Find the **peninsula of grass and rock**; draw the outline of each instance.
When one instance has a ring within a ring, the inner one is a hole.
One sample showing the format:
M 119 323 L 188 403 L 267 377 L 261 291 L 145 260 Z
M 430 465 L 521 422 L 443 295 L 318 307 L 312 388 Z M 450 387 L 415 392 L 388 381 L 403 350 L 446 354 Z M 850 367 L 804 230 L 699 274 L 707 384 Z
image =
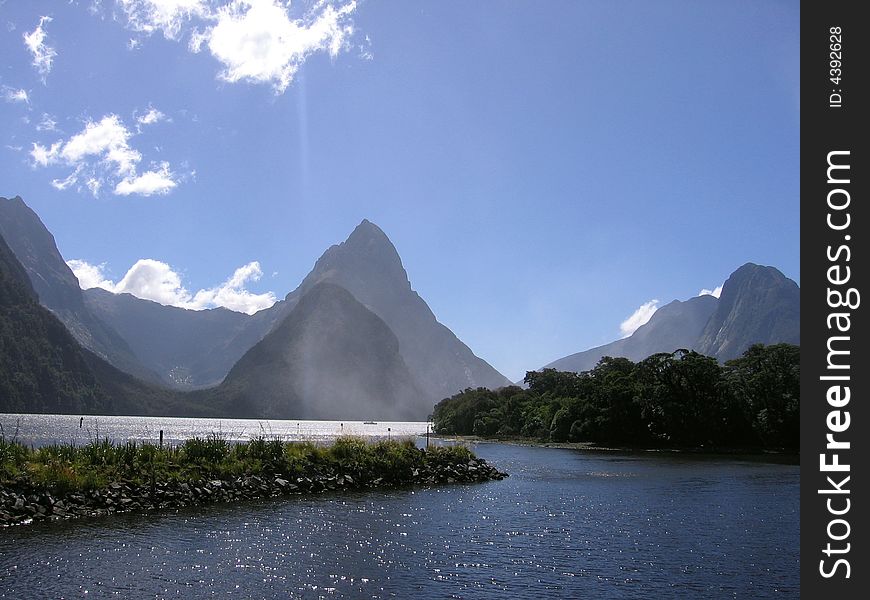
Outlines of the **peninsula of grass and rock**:
M 436 446 L 426 449 L 417 448 L 412 440 L 384 440 L 372 442 L 356 437 L 340 437 L 329 445 L 261 438 L 235 443 L 216 435 L 192 439 L 174 447 L 133 441 L 118 443 L 106 439 L 79 446 L 68 444 L 30 448 L 18 442 L 0 439 L 0 527 L 124 512 L 175 508 L 215 502 L 227 502 L 355 489 L 392 488 L 500 480 L 507 476 L 463 446 Z

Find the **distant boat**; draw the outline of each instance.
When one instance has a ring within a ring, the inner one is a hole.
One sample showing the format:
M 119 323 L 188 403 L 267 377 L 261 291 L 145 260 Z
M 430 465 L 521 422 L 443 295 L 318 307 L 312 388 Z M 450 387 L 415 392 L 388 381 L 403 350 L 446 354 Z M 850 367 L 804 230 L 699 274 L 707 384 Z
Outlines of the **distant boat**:
M 376 425 L 377 423 L 378 422 L 370 421 L 364 421 L 363 424 L 370 425 Z

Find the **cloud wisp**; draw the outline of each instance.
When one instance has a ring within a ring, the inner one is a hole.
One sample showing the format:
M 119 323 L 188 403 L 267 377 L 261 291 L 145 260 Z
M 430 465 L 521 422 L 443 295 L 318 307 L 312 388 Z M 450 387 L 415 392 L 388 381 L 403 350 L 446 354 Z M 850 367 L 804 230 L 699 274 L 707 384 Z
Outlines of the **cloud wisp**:
M 148 196 L 167 193 L 178 185 L 178 177 L 172 172 L 168 162 L 152 163 L 151 167 L 143 172 L 138 172 L 143 155 L 131 145 L 130 140 L 134 134 L 116 114 L 110 114 L 97 121 L 88 120 L 83 130 L 65 140 L 61 139 L 47 146 L 34 142 L 30 154 L 35 167 L 47 167 L 51 165 L 64 165 L 73 169 L 66 178 L 52 180 L 52 186 L 59 190 L 85 185 L 95 197 L 108 184 L 116 195 L 126 196 L 133 194 Z M 154 112 L 163 115 L 152 108 L 146 117 Z M 155 122 L 160 119 L 152 116 L 150 122 Z M 140 126 L 147 123 L 140 118 Z
M 238 312 L 252 314 L 273 305 L 277 299 L 273 292 L 255 294 L 247 289 L 248 283 L 258 281 L 263 275 L 259 262 L 254 261 L 240 267 L 226 280 L 219 285 L 192 293 L 184 287 L 181 275 L 165 262 L 152 259 L 139 259 L 118 282 L 113 282 L 105 273 L 105 264 L 95 265 L 83 260 L 74 259 L 66 262 L 78 279 L 82 289 L 100 288 L 116 294 L 125 293 L 165 305 L 194 310 L 222 307 Z
M 698 293 L 698 296 L 709 295 L 719 298 L 721 294 L 723 287 L 724 286 L 720 285 L 711 290 L 704 288 Z
M 38 24 L 34 30 L 23 35 L 25 45 L 32 55 L 33 59 L 32 63 L 44 83 L 53 66 L 53 61 L 57 54 L 56 49 L 46 44 L 47 36 L 45 29 L 45 25 L 51 22 L 52 18 L 48 16 L 41 16 Z
M 18 103 L 29 104 L 29 97 L 28 93 L 25 89 L 9 87 L 4 85 L 0 89 L 0 93 L 2 93 L 3 100 L 8 103 Z
M 187 34 L 189 50 L 197 54 L 205 48 L 223 66 L 217 77 L 230 83 L 245 82 L 259 84 L 271 84 L 276 93 L 283 93 L 307 59 L 313 54 L 326 53 L 334 59 L 342 52 L 352 50 L 350 40 L 354 32 L 352 18 L 357 6 L 356 0 L 316 1 L 303 16 L 291 16 L 291 3 L 278 0 L 234 0 L 218 3 L 201 0 L 116 0 L 130 30 L 149 35 L 160 30 L 167 39 L 180 40 Z
M 128 28 L 134 31 L 150 34 L 160 30 L 167 39 L 177 39 L 187 21 L 195 17 L 201 17 L 207 15 L 209 11 L 207 3 L 202 0 L 117 0 L 118 5 L 124 13 Z
M 648 322 L 658 308 L 659 300 L 653 299 L 643 304 L 620 324 L 620 330 L 623 338 L 629 337 L 640 327 Z
M 143 115 L 141 115 L 136 118 L 137 122 L 140 126 L 145 126 L 154 124 L 167 119 L 166 115 L 154 107 L 149 107 L 149 110 Z

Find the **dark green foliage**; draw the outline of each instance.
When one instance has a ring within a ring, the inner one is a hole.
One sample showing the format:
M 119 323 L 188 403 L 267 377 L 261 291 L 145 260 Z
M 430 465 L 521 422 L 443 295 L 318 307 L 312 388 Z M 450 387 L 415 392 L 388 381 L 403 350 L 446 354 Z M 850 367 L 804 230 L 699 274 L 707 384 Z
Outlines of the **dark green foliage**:
M 800 384 L 799 386 L 800 356 L 799 347 L 788 344 L 778 344 L 765 347 L 759 344 L 750 347 L 742 357 L 726 362 L 725 376 L 730 396 L 732 412 L 742 412 L 734 418 L 742 417 L 750 424 L 756 436 L 770 445 L 779 446 L 797 445 L 799 436 Z
M 787 344 L 764 346 L 760 344 L 750 347 L 742 357 L 721 365 L 713 358 L 686 350 L 656 354 L 636 363 L 624 358 L 604 357 L 592 370 L 579 374 L 548 369 L 526 374 L 527 390 L 512 386 L 496 391 L 468 389 L 435 405 L 433 419 L 436 433 L 487 436 L 517 436 L 557 442 L 586 442 L 651 447 L 763 447 L 796 449 L 799 445 L 799 347 Z

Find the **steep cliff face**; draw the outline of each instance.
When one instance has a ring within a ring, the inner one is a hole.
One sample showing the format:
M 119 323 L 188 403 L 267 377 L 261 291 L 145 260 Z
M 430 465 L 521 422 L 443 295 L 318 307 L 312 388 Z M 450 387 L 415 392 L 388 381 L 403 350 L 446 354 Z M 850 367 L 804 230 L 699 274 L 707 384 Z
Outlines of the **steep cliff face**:
M 352 293 L 354 297 L 387 323 L 399 340 L 400 352 L 412 374 L 424 393 L 436 401 L 469 387 L 483 387 L 496 388 L 511 384 L 509 380 L 476 355 L 445 326 L 438 321 L 425 301 L 413 290 L 398 253 L 384 231 L 365 219 L 355 229 L 345 242 L 331 247 L 323 254 L 298 289 L 287 296 L 286 303 L 294 303 L 299 296 L 318 283 L 327 282 L 338 284 Z
M 57 318 L 38 303 L 37 296 L 24 269 L 0 235 L 0 412 L 79 413 L 97 413 L 111 410 L 111 402 L 89 366 L 84 351 Z
M 797 284 L 772 267 L 747 263 L 731 274 L 725 283 L 719 298 L 708 295 L 696 297 L 683 302 L 676 300 L 656 311 L 647 323 L 636 330 L 630 337 L 568 356 L 548 364 L 545 368 L 580 372 L 591 370 L 603 356 L 622 357 L 637 361 L 659 352 L 670 352 L 682 348 L 696 351 L 724 361 L 741 356 L 752 344 L 800 343 L 800 290 Z
M 161 379 L 154 371 L 144 366 L 125 340 L 86 306 L 78 280 L 66 263 L 57 248 L 54 238 L 39 218 L 18 196 L 12 199 L 0 198 L 0 233 L 25 270 L 41 304 L 55 314 L 80 344 L 118 368 L 150 382 L 157 382 Z
M 800 345 L 800 290 L 797 284 L 772 267 L 747 263 L 734 272 L 725 283 L 716 309 L 707 323 L 698 341 L 697 351 L 715 357 L 723 361 L 738 357 L 753 343 L 773 344 L 782 342 Z

